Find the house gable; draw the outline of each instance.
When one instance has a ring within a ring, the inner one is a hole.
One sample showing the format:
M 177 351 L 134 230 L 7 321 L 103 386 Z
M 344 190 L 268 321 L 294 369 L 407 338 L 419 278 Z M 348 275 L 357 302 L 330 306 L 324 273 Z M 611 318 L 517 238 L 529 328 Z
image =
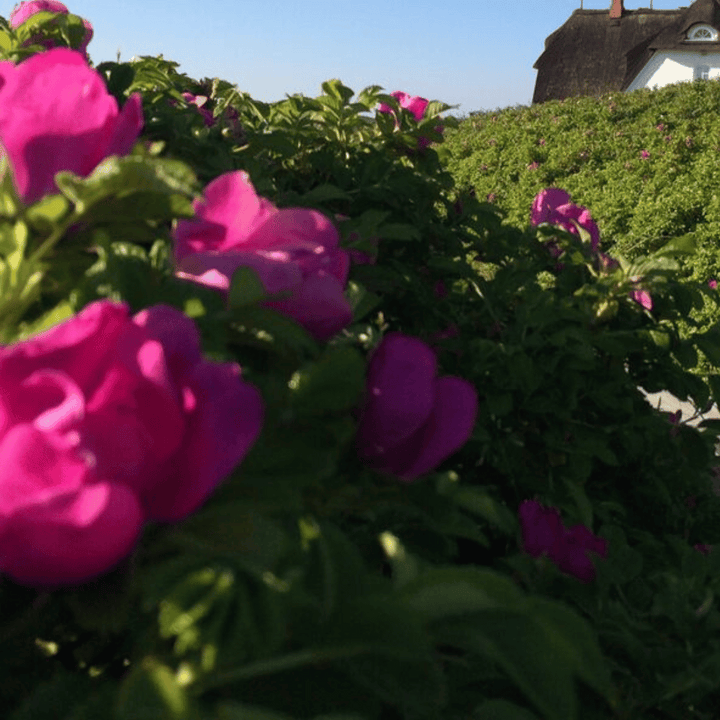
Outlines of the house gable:
M 716 31 L 720 30 L 720 0 L 697 0 L 689 7 L 672 10 L 655 10 L 649 9 L 627 10 L 616 0 L 610 10 L 576 10 L 564 24 L 547 38 L 544 51 L 533 66 L 538 70 L 533 103 L 581 95 L 593 95 L 616 90 L 624 91 L 652 85 L 694 79 L 708 67 L 708 76 L 712 76 L 720 65 L 720 33 L 712 37 L 688 37 L 698 28 L 705 27 Z

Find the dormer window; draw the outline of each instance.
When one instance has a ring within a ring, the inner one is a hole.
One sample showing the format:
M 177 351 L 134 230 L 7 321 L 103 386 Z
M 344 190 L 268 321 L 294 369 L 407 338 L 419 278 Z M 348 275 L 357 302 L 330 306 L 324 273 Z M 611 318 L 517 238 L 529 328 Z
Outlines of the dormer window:
M 718 31 L 709 25 L 699 24 L 690 28 L 687 34 L 687 40 L 697 42 L 714 42 L 718 41 Z

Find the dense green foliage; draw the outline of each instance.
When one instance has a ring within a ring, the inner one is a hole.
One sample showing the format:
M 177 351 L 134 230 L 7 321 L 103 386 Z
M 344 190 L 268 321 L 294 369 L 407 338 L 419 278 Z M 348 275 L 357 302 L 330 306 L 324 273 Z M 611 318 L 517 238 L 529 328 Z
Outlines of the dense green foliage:
M 536 193 L 549 186 L 566 188 L 576 203 L 589 208 L 600 228 L 604 249 L 613 248 L 630 259 L 659 247 L 670 239 L 687 236 L 697 242 L 697 251 L 687 261 L 687 271 L 693 279 L 704 283 L 720 274 L 720 83 L 697 81 L 657 89 L 569 99 L 472 115 L 449 133 L 444 147 L 448 154 L 447 165 L 459 185 L 476 190 L 478 198 L 495 202 L 511 223 L 525 225 L 529 218 L 529 206 Z M 709 322 L 718 310 L 714 304 L 695 316 Z
M 559 183 L 597 217 L 608 249 L 620 227 L 604 216 L 609 200 L 571 183 L 582 175 L 549 158 L 552 144 L 568 153 L 583 134 L 555 105 L 467 120 L 455 133 L 443 118 L 450 142 L 417 152 L 417 138 L 431 133 L 446 105 L 433 103 L 422 123 L 373 113 L 379 101 L 393 102 L 376 87 L 357 94 L 333 79 L 316 99 L 294 96 L 273 105 L 257 102 L 222 80 L 190 80 L 165 59 L 97 65 L 120 104 L 140 90 L 146 119 L 142 139 L 127 158 L 110 158 L 87 178 L 58 174 L 59 194 L 30 208 L 20 207 L 6 173 L 0 226 L 6 245 L 42 275 L 30 295 L 14 298 L 1 320 L 6 342 L 41 331 L 102 296 L 123 299 L 136 310 L 164 301 L 195 318 L 208 356 L 241 363 L 244 377 L 261 387 L 267 410 L 263 434 L 247 458 L 199 512 L 178 525 L 149 527 L 133 557 L 109 574 L 83 586 L 37 591 L 2 581 L 0 704 L 12 720 L 240 720 L 534 720 L 714 720 L 720 700 L 720 549 L 703 555 L 693 544 L 720 544 L 720 499 L 712 490 L 718 426 L 674 424 L 645 400 L 638 386 L 689 397 L 700 407 L 720 398 L 720 384 L 689 373 L 699 356 L 720 359 L 720 330 L 711 324 L 696 328 L 680 322 L 711 295 L 705 283 L 679 279 L 678 260 L 696 257 L 658 205 L 653 228 L 618 268 L 600 269 L 581 239 L 550 227 L 527 229 L 530 202 L 540 188 Z M 247 171 L 258 191 L 280 206 L 316 207 L 337 222 L 345 246 L 377 256 L 377 263 L 353 265 L 347 291 L 354 308 L 353 323 L 327 344 L 316 343 L 300 326 L 260 304 L 264 294 L 252 272 L 234 276 L 227 307 L 212 291 L 173 277 L 171 229 L 210 180 L 234 168 Z M 436 349 L 441 373 L 467 378 L 477 389 L 481 406 L 471 440 L 436 470 L 411 485 L 366 469 L 356 456 L 354 441 L 368 355 L 390 329 L 421 337 Z M 607 560 L 595 559 L 597 579 L 587 585 L 524 551 L 517 506 L 530 497 L 559 508 L 566 525 L 582 523 L 610 543 Z M 476 178 L 458 159 L 486 129 L 498 129 Z M 709 154 L 695 128 L 696 148 L 657 139 L 651 153 Z M 205 94 L 217 124 L 209 128 L 183 93 Z M 654 297 L 651 314 L 628 296 L 637 276 Z M 474 184 L 478 198 L 495 191 L 508 219 L 467 191 Z M 596 168 L 613 145 L 598 129 Z M 541 178 L 525 165 L 542 160 L 558 174 Z M 668 120 L 668 134 L 689 133 L 690 119 Z M 588 115 L 611 112 L 605 103 L 577 101 Z M 648 97 L 615 98 L 617 113 Z M 546 248 L 549 238 L 564 250 L 561 266 Z M 623 199 L 628 212 L 637 206 L 637 194 Z M 607 191 L 630 193 L 630 180 Z M 485 175 L 497 178 L 491 190 L 480 184 Z M 46 263 L 32 264 L 39 248 Z

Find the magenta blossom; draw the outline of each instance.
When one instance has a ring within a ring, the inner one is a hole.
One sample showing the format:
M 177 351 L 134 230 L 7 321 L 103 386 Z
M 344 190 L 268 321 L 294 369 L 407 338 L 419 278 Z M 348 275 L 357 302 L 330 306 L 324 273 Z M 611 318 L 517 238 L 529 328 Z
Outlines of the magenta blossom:
M 714 290 L 718 288 L 718 283 L 716 279 L 709 279 L 708 284 L 709 288 Z
M 193 105 L 196 107 L 198 113 L 202 116 L 206 127 L 211 127 L 215 124 L 215 120 L 211 111 L 203 107 L 208 100 L 207 96 L 195 95 L 189 92 L 183 92 L 182 96 L 188 104 Z M 176 105 L 177 101 L 171 98 L 168 102 L 172 105 Z
M 630 296 L 633 300 L 639 304 L 645 309 L 649 311 L 653 309 L 653 303 L 651 295 L 647 291 L 643 290 L 634 290 L 630 292 Z
M 397 100 L 401 107 L 409 111 L 413 116 L 417 122 L 420 122 L 424 116 L 429 103 L 427 99 L 417 96 L 411 96 L 404 92 L 400 91 L 395 91 L 390 94 Z M 394 114 L 394 110 L 388 104 L 381 103 L 378 109 L 380 112 Z
M 642 159 L 649 159 L 650 155 L 650 153 L 646 150 L 642 150 L 640 154 Z
M 536 226 L 545 223 L 558 226 L 575 235 L 579 235 L 578 226 L 590 233 L 591 239 L 591 251 L 597 251 L 600 240 L 599 229 L 586 208 L 572 204 L 570 200 L 570 196 L 566 191 L 556 188 L 549 188 L 540 192 L 534 200 L 531 213 L 531 223 Z
M 24 585 L 49 585 L 81 582 L 111 568 L 131 551 L 145 522 L 177 522 L 196 510 L 245 456 L 259 435 L 263 414 L 262 399 L 257 389 L 242 380 L 237 364 L 211 362 L 202 358 L 198 331 L 193 321 L 172 307 L 158 304 L 131 317 L 127 305 L 102 300 L 89 304 L 78 315 L 34 337 L 0 349 L 0 570 Z
M 32 204 L 45 195 L 58 192 L 53 178 L 58 171 L 70 171 L 83 177 L 89 175 L 102 160 L 110 155 L 124 155 L 130 152 L 143 126 L 140 94 L 132 94 L 120 112 L 116 101 L 108 92 L 101 75 L 89 67 L 79 52 L 63 48 L 56 48 L 29 58 L 17 66 L 7 61 L 0 62 L 0 139 L 9 159 L 18 192 L 26 204 Z
M 557 565 L 562 572 L 572 575 L 585 583 L 592 581 L 597 573 L 588 552 L 594 553 L 603 558 L 607 558 L 607 540 L 594 535 L 587 527 L 579 524 L 566 529 L 556 508 L 544 506 L 534 500 L 527 500 L 520 504 L 519 513 L 522 530 L 524 551 L 536 558 L 545 554 Z
M 16 29 L 36 13 L 44 11 L 63 14 L 69 14 L 67 7 L 62 3 L 55 0 L 31 0 L 28 2 L 24 2 L 14 9 L 9 18 L 9 25 L 12 29 Z M 91 24 L 87 20 L 83 19 L 83 24 L 85 28 L 85 35 L 79 51 L 86 54 L 87 47 L 93 36 L 93 29 Z M 46 49 L 50 49 L 54 47 L 53 41 L 49 39 L 42 42 Z M 31 38 L 27 44 L 33 44 L 37 39 Z
M 700 543 L 696 543 L 693 547 L 702 554 L 707 555 L 711 552 L 713 546 L 711 545 Z
M 477 393 L 470 383 L 458 377 L 437 377 L 437 359 L 431 348 L 419 339 L 394 332 L 386 335 L 374 352 L 368 365 L 366 399 L 360 417 L 357 434 L 357 447 L 360 457 L 376 470 L 389 473 L 408 482 L 432 470 L 466 443 L 473 429 L 477 412 Z
M 333 336 L 352 320 L 352 310 L 343 293 L 347 280 L 350 260 L 347 252 L 340 248 L 338 231 L 328 218 L 320 212 L 302 208 L 277 209 L 270 201 L 257 195 L 246 174 L 238 171 L 222 174 L 205 188 L 204 201 L 194 203 L 196 219 L 179 221 L 174 233 L 176 275 L 227 293 L 233 273 L 241 266 L 252 268 L 258 275 L 267 293 L 274 296 L 264 303 L 299 322 L 317 339 L 323 341 Z
M 640 276 L 634 276 L 629 279 L 636 285 L 635 289 L 631 290 L 629 294 L 631 298 L 645 309 L 649 311 L 653 309 L 653 302 L 650 293 L 640 287 L 639 284 L 642 279 Z
M 411 96 L 401 91 L 394 91 L 390 95 L 398 100 L 401 107 L 409 111 L 413 116 L 416 122 L 420 122 L 424 118 L 429 102 L 427 99 L 417 96 Z M 379 104 L 378 111 L 383 113 L 394 114 L 394 110 L 388 105 L 384 103 Z M 428 138 L 420 137 L 418 143 L 418 147 L 422 149 L 428 146 L 431 142 Z M 443 126 L 436 126 L 435 130 L 439 133 L 443 132 Z M 400 123 L 396 118 L 396 128 Z

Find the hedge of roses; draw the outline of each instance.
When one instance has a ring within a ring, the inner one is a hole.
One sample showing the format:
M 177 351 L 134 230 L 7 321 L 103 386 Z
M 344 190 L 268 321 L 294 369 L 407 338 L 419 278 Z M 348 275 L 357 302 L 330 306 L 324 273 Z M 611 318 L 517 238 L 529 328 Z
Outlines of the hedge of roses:
M 546 187 L 561 187 L 589 209 L 604 235 L 604 250 L 613 249 L 631 259 L 655 250 L 672 239 L 682 237 L 697 247 L 694 252 L 679 259 L 683 273 L 696 282 L 714 282 L 720 273 L 720 257 L 717 242 L 720 226 L 716 188 L 720 182 L 717 108 L 720 101 L 720 83 L 697 81 L 628 93 L 606 93 L 596 97 L 580 97 L 472 114 L 446 134 L 447 165 L 460 187 L 473 188 L 478 198 L 493 203 L 512 224 L 526 223 L 528 200 Z M 691 317 L 709 330 L 718 314 L 717 293 L 690 310 Z M 706 375 L 715 373 L 714 365 L 701 358 L 696 371 Z
M 690 251 L 681 237 L 632 262 L 612 251 L 589 210 L 556 186 L 527 199 L 528 227 L 504 225 L 496 209 L 457 189 L 442 160 L 447 105 L 372 86 L 357 94 L 335 79 L 323 84 L 321 96 L 261 104 L 221 80 L 191 80 L 161 57 L 93 65 L 83 54 L 93 28 L 58 2 L 21 4 L 0 27 L 0 141 L 2 149 L 0 192 L 0 600 L 3 604 L 0 703 L 11 720 L 99 718 L 428 719 L 714 718 L 719 697 L 720 498 L 716 495 L 718 423 L 695 426 L 652 408 L 641 391 L 669 390 L 703 407 L 720 397 L 720 385 L 689 372 L 700 353 L 717 363 L 720 329 L 679 334 L 679 322 L 714 289 L 678 279 L 678 259 Z

